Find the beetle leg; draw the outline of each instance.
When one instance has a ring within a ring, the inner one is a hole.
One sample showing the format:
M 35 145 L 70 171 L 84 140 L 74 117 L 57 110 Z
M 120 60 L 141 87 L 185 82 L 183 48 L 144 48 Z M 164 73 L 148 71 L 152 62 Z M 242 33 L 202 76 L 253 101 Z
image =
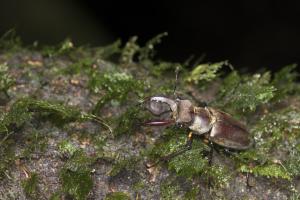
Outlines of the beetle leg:
M 210 167 L 211 167 L 213 163 L 212 164 L 213 158 L 213 150 L 214 152 L 213 143 L 211 142 L 209 142 L 210 149 L 209 153 L 208 162 Z
M 209 142 L 210 149 L 208 157 L 208 164 L 210 169 L 211 169 L 213 162 L 213 153 L 214 149 L 213 144 L 212 142 Z M 213 184 L 212 186 L 212 178 L 209 174 L 208 179 L 208 187 L 211 188 L 212 188 Z
M 144 125 L 147 126 L 162 126 L 169 125 L 175 122 L 174 121 L 173 119 L 170 120 L 157 120 L 144 122 Z
M 155 166 L 161 162 L 165 162 L 189 150 L 192 148 L 192 132 L 190 132 L 188 136 L 187 142 L 186 143 L 183 148 L 182 148 L 179 150 L 162 157 L 157 161 L 154 164 L 150 165 L 146 165 L 147 168 L 151 168 Z

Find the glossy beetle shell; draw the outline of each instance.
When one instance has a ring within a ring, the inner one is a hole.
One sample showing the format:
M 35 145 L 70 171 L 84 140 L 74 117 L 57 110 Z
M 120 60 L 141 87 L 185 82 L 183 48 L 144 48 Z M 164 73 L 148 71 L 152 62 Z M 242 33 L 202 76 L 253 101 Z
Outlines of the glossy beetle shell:
M 251 147 L 253 143 L 249 133 L 244 125 L 236 120 L 228 114 L 218 110 L 212 108 L 206 107 L 207 108 L 194 107 L 194 119 L 192 123 L 189 127 L 191 130 L 195 131 L 195 134 L 207 134 L 208 139 L 212 142 L 224 147 L 238 150 L 242 150 L 247 149 Z

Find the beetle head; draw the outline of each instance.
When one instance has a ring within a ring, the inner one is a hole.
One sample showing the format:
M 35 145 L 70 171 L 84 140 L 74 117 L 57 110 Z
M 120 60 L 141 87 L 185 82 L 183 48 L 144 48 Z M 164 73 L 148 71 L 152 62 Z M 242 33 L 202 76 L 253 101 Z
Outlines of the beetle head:
M 160 116 L 171 115 L 172 119 L 171 120 L 176 123 L 178 124 L 183 123 L 187 123 L 191 122 L 192 118 L 191 113 L 192 103 L 188 100 L 181 100 L 179 99 L 173 100 L 169 98 L 165 97 L 158 96 L 154 96 L 154 97 L 149 98 L 146 104 L 146 108 L 153 114 L 157 116 Z M 163 120 L 159 121 L 151 122 L 152 124 L 149 125 L 155 125 L 159 124 L 160 121 L 160 125 L 166 125 L 168 121 L 161 121 Z M 171 123 L 169 119 L 168 123 Z
M 161 115 L 167 113 L 172 113 L 174 118 L 175 114 L 176 116 L 177 110 L 177 102 L 173 100 L 166 97 L 162 97 L 156 96 L 155 97 L 151 97 L 147 108 L 152 114 L 160 116 Z

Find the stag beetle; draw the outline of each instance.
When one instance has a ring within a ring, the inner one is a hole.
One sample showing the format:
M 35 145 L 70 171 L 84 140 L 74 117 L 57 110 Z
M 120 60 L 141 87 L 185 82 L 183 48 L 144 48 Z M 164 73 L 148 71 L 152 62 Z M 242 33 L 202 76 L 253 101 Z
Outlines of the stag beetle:
M 189 133 L 187 142 L 184 148 L 178 151 L 164 157 L 154 164 L 147 167 L 152 167 L 161 161 L 165 161 L 192 148 L 192 139 L 193 135 L 203 135 L 210 143 L 219 145 L 227 149 L 240 150 L 244 150 L 248 149 L 252 146 L 253 142 L 247 129 L 243 124 L 236 120 L 231 115 L 211 107 L 195 107 L 190 100 L 182 100 L 177 98 L 176 100 L 161 96 L 153 96 L 144 101 L 146 109 L 150 111 L 153 115 L 160 116 L 171 115 L 171 119 L 161 119 L 148 121 L 144 123 L 144 125 L 153 126 L 162 126 L 174 124 L 182 126 L 188 127 L 191 132 Z

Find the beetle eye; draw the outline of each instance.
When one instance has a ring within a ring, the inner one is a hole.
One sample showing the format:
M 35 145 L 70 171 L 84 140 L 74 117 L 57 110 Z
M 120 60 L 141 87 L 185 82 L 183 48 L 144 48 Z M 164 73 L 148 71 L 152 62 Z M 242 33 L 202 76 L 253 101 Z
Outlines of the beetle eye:
M 148 108 L 150 112 L 151 112 L 155 115 L 160 115 L 164 113 L 169 112 L 171 111 L 170 106 L 166 103 L 161 102 L 157 101 L 150 101 L 149 106 L 149 108 Z

